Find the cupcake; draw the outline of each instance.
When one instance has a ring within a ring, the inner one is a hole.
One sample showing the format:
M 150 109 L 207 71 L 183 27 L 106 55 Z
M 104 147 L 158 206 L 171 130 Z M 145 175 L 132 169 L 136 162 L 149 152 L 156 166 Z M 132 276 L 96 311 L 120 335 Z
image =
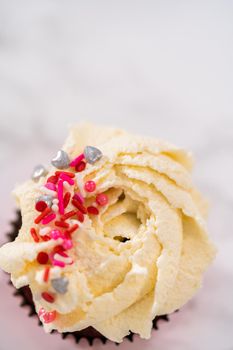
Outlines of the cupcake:
M 19 186 L 13 191 L 22 217 L 22 225 L 18 233 L 16 224 L 15 240 L 6 244 L 0 248 L 0 267 L 11 275 L 12 284 L 23 292 L 27 287 L 33 299 L 28 298 L 28 302 L 33 304 L 46 332 L 58 331 L 63 334 L 72 333 L 77 339 L 82 336 L 92 340 L 97 337 L 119 343 L 127 336 L 136 333 L 142 338 L 150 339 L 152 329 L 158 319 L 179 309 L 191 298 L 201 286 L 203 274 L 215 255 L 215 248 L 208 237 L 205 220 L 207 209 L 206 201 L 193 186 L 191 179 L 192 158 L 190 154 L 168 143 L 154 139 L 130 134 L 123 130 L 86 124 L 73 125 L 64 145 L 52 160 L 49 167 L 41 165 L 36 166 L 30 180 Z

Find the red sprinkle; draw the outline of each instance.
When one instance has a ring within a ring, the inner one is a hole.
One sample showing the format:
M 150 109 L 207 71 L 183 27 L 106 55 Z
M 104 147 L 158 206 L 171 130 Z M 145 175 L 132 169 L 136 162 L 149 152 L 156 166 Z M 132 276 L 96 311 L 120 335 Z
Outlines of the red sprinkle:
M 61 176 L 59 175 L 64 174 L 70 177 L 70 178 L 74 178 L 75 176 L 75 174 L 71 172 L 60 171 L 56 171 L 55 173 L 57 176 Z
M 96 198 L 96 203 L 100 205 L 101 206 L 105 206 L 108 202 L 108 196 L 106 194 L 102 193 L 101 193 L 97 195 Z
M 59 227 L 68 228 L 69 226 L 69 224 L 63 221 L 55 221 L 55 226 Z
M 36 228 L 31 228 L 30 231 L 32 237 L 35 242 L 38 243 L 39 242 L 39 238 L 35 229 Z
M 35 224 L 39 224 L 42 219 L 49 214 L 52 210 L 50 207 L 46 207 L 46 208 L 34 221 Z
M 44 308 L 40 308 L 39 313 L 38 313 L 40 320 L 41 318 L 44 323 L 49 323 L 53 322 L 56 318 L 57 316 L 57 312 L 55 310 L 50 312 L 46 312 Z
M 80 162 L 80 163 L 75 166 L 75 168 L 76 172 L 80 172 L 84 170 L 85 170 L 86 166 L 86 163 L 83 161 Z
M 46 267 L 44 271 L 44 275 L 43 278 L 44 282 L 48 282 L 49 278 L 50 271 L 50 267 L 48 267 L 50 266 Z
M 42 293 L 41 295 L 44 300 L 50 303 L 53 303 L 55 301 L 55 297 L 51 294 L 47 292 L 42 292 Z
M 48 263 L 49 257 L 47 253 L 45 252 L 39 252 L 37 256 L 37 261 L 38 263 L 43 265 Z
M 76 213 L 77 212 L 73 210 L 68 212 L 62 216 L 61 216 L 60 220 L 61 218 L 61 221 L 64 221 L 69 218 L 75 215 Z
M 65 209 L 68 205 L 71 197 L 71 193 L 70 192 L 66 192 L 66 193 L 63 199 L 64 207 Z
M 72 161 L 71 160 L 70 167 L 76 167 L 84 158 L 84 154 L 83 153 L 78 156 Z
M 57 184 L 58 178 L 58 176 L 54 175 L 52 176 L 50 176 L 47 180 L 47 182 L 55 184 Z
M 41 235 L 42 240 L 44 241 L 48 241 L 52 238 L 50 236 L 46 235 L 42 236 Z
M 73 198 L 72 200 L 72 204 L 84 214 L 87 214 L 87 210 L 80 202 Z
M 77 213 L 77 218 L 81 223 L 84 222 L 84 216 L 82 212 L 78 211 L 77 211 L 76 215 Z
M 94 192 L 96 188 L 96 184 L 95 182 L 90 180 L 91 181 L 87 181 L 84 186 L 84 189 L 88 192 Z
M 79 225 L 77 224 L 75 224 L 67 230 L 66 231 L 65 233 L 70 234 L 72 233 L 79 228 Z
M 87 207 L 87 209 L 88 213 L 94 215 L 98 215 L 99 214 L 99 210 L 95 207 L 94 206 L 91 206 Z
M 35 205 L 35 209 L 40 212 L 43 212 L 47 207 L 47 205 L 45 201 L 38 201 Z

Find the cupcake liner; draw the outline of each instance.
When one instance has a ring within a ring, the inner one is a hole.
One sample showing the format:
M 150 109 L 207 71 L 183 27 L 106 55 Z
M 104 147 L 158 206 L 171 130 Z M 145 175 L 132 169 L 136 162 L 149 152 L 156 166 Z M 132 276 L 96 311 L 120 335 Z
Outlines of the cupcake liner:
M 83 338 L 87 340 L 90 346 L 93 345 L 94 340 L 99 339 L 104 345 L 107 341 L 112 342 L 92 327 L 88 327 L 80 331 L 72 332 L 60 333 L 63 339 L 72 336 L 75 340 L 77 344 Z M 22 307 L 29 306 L 29 312 L 28 316 L 31 317 L 36 316 L 38 320 L 38 323 L 41 327 L 42 325 L 35 310 L 35 309 L 30 288 L 27 286 L 17 289 L 13 285 L 9 279 L 9 283 L 15 290 L 13 295 L 21 298 L 20 306 Z M 12 227 L 11 231 L 7 235 L 8 241 L 13 241 L 17 236 L 22 224 L 22 219 L 20 211 L 16 211 L 16 216 L 15 220 L 11 221 L 10 223 Z M 161 315 L 155 317 L 153 321 L 153 328 L 158 331 L 158 325 L 160 320 L 167 321 L 168 323 L 169 319 L 168 315 Z M 124 339 L 128 339 L 131 343 L 134 339 L 134 333 L 130 332 Z M 51 332 L 56 334 L 56 331 Z M 120 345 L 117 342 L 116 345 Z

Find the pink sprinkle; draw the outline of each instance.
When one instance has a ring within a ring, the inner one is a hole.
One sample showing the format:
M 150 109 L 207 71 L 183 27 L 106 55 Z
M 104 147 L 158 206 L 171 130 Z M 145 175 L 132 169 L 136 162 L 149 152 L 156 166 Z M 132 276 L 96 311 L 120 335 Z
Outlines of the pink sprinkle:
M 108 196 L 106 194 L 102 193 L 101 193 L 96 196 L 96 200 L 97 204 L 99 204 L 101 206 L 105 206 L 108 202 Z
M 59 201 L 58 204 L 59 212 L 62 216 L 64 213 L 64 209 L 63 194 L 63 181 L 61 178 L 58 182 L 58 186 L 57 190 L 58 200 Z
M 50 182 L 49 182 L 44 185 L 44 186 L 50 190 L 56 191 L 56 185 Z
M 60 176 L 61 179 L 68 182 L 70 185 L 74 185 L 75 181 L 74 183 L 74 180 L 64 173 L 61 173 Z
M 56 214 L 54 213 L 52 213 L 47 216 L 42 220 L 42 224 L 45 225 L 49 223 L 56 218 Z
M 50 233 L 50 237 L 55 240 L 59 239 L 60 238 L 64 238 L 64 234 L 59 230 L 55 229 L 56 230 L 52 230 Z
M 73 244 L 71 240 L 67 239 L 64 240 L 62 245 L 64 249 L 68 250 L 72 248 L 73 246 Z
M 64 262 L 53 259 L 52 261 L 52 265 L 55 266 L 57 266 L 63 268 L 65 267 L 65 263 Z
M 94 192 L 96 188 L 96 184 L 95 182 L 90 180 L 91 181 L 87 181 L 84 186 L 84 189 L 88 192 Z
M 80 202 L 80 204 L 83 204 L 84 202 L 84 197 L 80 194 L 82 193 L 78 193 L 78 192 L 74 194 L 73 198 Z
M 78 156 L 72 161 L 71 160 L 70 167 L 74 167 L 78 165 L 84 158 L 84 154 L 83 153 Z

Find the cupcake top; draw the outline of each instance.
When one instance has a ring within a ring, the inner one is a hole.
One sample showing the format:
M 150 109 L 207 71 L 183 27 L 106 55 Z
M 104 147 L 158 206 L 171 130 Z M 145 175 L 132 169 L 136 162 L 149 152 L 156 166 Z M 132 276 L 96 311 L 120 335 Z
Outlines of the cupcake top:
M 215 248 L 209 240 L 205 226 L 206 202 L 192 184 L 190 172 L 192 161 L 190 154 L 174 146 L 162 141 L 130 134 L 122 130 L 85 124 L 79 124 L 72 127 L 69 135 L 63 147 L 51 161 L 51 167 L 38 166 L 34 169 L 31 180 L 17 187 L 14 192 L 17 202 L 22 214 L 22 226 L 15 241 L 4 245 L 0 250 L 0 266 L 11 275 L 12 281 L 16 289 L 29 284 L 37 311 L 46 331 L 72 332 L 91 326 L 111 340 L 119 342 L 131 331 L 138 334 L 143 338 L 149 338 L 152 327 L 152 321 L 156 315 L 171 313 L 186 303 L 200 287 L 203 273 L 215 255 Z

